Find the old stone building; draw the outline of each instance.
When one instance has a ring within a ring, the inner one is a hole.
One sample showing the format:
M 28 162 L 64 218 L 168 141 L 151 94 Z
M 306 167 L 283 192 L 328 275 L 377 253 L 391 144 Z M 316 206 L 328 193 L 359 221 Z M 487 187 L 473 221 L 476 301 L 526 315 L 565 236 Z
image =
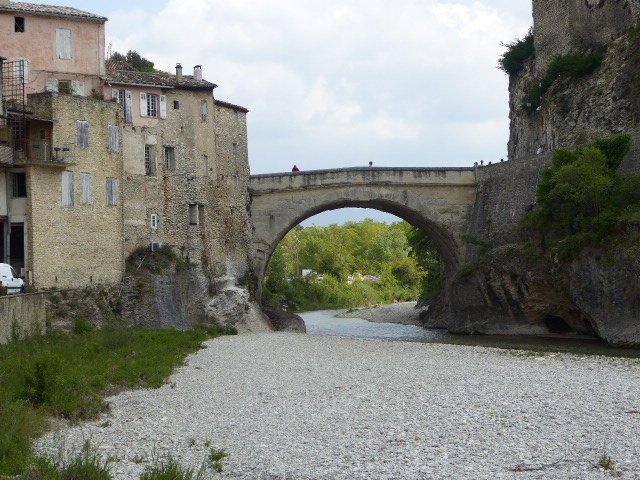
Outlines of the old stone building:
M 233 285 L 246 274 L 248 237 L 247 196 L 248 167 L 246 109 L 214 98 L 213 91 L 216 85 L 203 79 L 201 66 L 196 66 L 192 75 L 183 75 L 180 64 L 174 74 L 138 72 L 126 65 L 110 62 L 107 70 L 104 58 L 104 18 L 71 8 L 18 3 L 0 0 L 0 53 L 13 60 L 5 61 L 0 128 L 0 224 L 4 228 L 1 261 L 6 260 L 22 270 L 35 287 L 75 287 L 98 283 L 114 283 L 123 279 L 125 258 L 137 248 L 158 249 L 164 244 L 197 266 L 209 291 Z M 48 45 L 38 50 L 37 43 Z

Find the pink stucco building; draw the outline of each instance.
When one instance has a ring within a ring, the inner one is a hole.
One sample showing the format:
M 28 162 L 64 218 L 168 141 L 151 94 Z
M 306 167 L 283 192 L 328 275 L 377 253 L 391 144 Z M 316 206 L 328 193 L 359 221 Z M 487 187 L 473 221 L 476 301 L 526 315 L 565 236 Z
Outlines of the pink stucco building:
M 59 90 L 85 96 L 101 90 L 99 77 L 105 73 L 105 26 L 106 18 L 69 7 L 53 6 L 0 0 L 0 32 L 2 32 L 2 55 L 9 60 L 24 60 L 25 94 Z

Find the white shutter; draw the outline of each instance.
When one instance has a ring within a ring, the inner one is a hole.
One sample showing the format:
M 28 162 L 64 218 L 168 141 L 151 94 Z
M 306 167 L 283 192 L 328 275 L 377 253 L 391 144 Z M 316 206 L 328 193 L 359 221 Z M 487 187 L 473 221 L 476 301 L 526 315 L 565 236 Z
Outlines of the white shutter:
M 114 206 L 118 205 L 119 200 L 118 195 L 119 194 L 118 189 L 118 180 L 115 178 L 108 177 L 106 181 L 107 205 L 110 206 Z
M 82 176 L 83 198 L 83 204 L 88 205 L 92 205 L 92 177 L 90 173 L 83 173 Z
M 140 116 L 142 117 L 146 117 L 147 115 L 147 94 L 145 93 L 140 93 Z
M 29 64 L 28 60 L 23 60 L 23 78 L 25 83 L 28 83 L 29 81 Z
M 160 95 L 160 118 L 162 119 L 166 119 L 167 117 L 167 100 L 165 95 Z
M 77 146 L 81 148 L 88 148 L 89 144 L 89 121 L 77 120 Z
M 60 29 L 56 29 L 56 51 L 58 59 L 71 59 L 71 30 L 62 28 L 58 28 Z
M 108 125 L 109 143 L 109 151 L 114 152 L 120 152 L 119 139 L 119 130 L 118 126 Z
M 69 171 L 63 171 L 62 174 L 62 206 L 73 206 L 73 172 Z
M 48 78 L 46 84 L 46 91 L 51 92 L 57 92 L 58 90 L 58 80 L 55 78 Z
M 119 90 L 117 89 L 112 89 L 112 99 L 118 102 L 119 98 Z
M 125 91 L 125 103 L 124 107 L 125 113 L 125 122 L 129 124 L 133 123 L 132 122 L 132 104 L 133 102 L 132 97 L 132 92 L 130 91 Z
M 82 96 L 86 95 L 85 94 L 85 86 L 84 81 L 76 80 L 72 80 L 71 83 L 72 94 Z

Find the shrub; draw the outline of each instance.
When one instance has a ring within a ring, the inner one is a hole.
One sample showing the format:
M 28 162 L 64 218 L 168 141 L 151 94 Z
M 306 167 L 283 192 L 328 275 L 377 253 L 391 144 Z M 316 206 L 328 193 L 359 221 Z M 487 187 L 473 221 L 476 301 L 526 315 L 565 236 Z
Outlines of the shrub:
M 599 245 L 618 237 L 625 237 L 624 232 L 632 226 L 640 224 L 640 175 L 626 175 L 616 173 L 616 169 L 630 148 L 630 137 L 625 133 L 597 140 L 587 147 L 572 151 L 560 150 L 554 154 L 553 165 L 542 173 L 537 191 L 537 206 L 526 214 L 521 224 L 522 228 L 540 233 L 543 247 L 547 245 L 547 240 L 554 240 L 553 245 L 557 250 L 559 259 L 567 261 L 573 258 L 588 244 Z M 628 241 L 634 241 L 630 235 Z
M 524 100 L 523 108 L 531 113 L 535 111 L 542 105 L 542 99 L 552 84 L 560 77 L 565 77 L 577 79 L 593 72 L 600 66 L 604 58 L 604 51 L 596 51 L 591 53 L 581 54 L 568 54 L 554 57 L 547 70 L 546 74 L 541 80 L 531 87 Z
M 535 55 L 533 32 L 531 28 L 524 38 L 515 40 L 511 42 L 502 45 L 507 49 L 499 59 L 498 64 L 498 68 L 510 75 L 515 75 L 521 71 L 527 61 Z

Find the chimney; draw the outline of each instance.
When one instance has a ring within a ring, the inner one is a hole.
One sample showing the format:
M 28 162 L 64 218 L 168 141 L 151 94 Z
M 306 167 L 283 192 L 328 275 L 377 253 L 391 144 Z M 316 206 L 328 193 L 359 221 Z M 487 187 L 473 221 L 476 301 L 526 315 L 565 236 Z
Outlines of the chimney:
M 181 63 L 176 63 L 176 78 L 178 82 L 182 82 L 183 72 Z
M 197 65 L 195 66 L 194 67 L 194 72 L 193 76 L 194 80 L 198 81 L 202 81 L 202 67 L 201 65 Z

